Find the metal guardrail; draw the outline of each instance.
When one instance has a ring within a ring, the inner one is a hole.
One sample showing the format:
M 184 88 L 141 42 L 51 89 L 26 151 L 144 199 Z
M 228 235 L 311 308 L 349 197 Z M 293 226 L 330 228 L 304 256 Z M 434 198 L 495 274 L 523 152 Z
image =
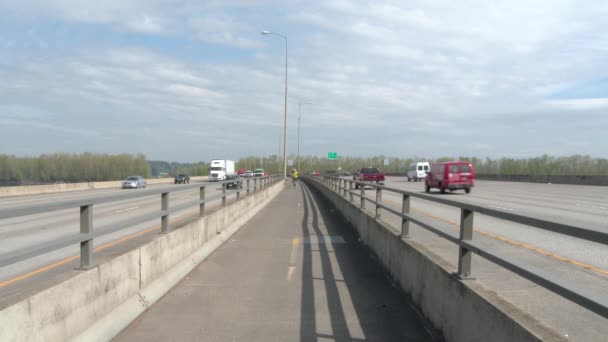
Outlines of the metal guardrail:
M 80 243 L 80 269 L 90 269 L 93 265 L 94 250 L 93 245 L 94 239 L 106 235 L 129 228 L 137 224 L 161 217 L 160 232 L 164 234 L 169 233 L 169 220 L 170 214 L 197 205 L 199 206 L 199 217 L 205 217 L 205 204 L 221 198 L 221 207 L 226 206 L 228 196 L 235 195 L 237 202 L 244 191 L 246 196 L 264 189 L 284 179 L 282 175 L 272 175 L 270 176 L 241 179 L 245 186 L 238 187 L 234 190 L 227 190 L 227 185 L 235 180 L 199 184 L 174 185 L 157 189 L 152 188 L 135 191 L 126 191 L 108 196 L 85 199 L 61 201 L 47 204 L 32 205 L 0 209 L 0 219 L 5 219 L 80 207 L 80 231 L 64 237 L 15 251 L 0 255 L 0 267 L 9 265 Z M 103 227 L 103 230 L 94 230 L 93 219 L 93 209 L 95 205 L 100 204 L 150 196 L 160 194 L 161 211 L 140 216 L 129 220 Z M 199 188 L 199 199 L 176 207 L 170 207 L 170 193 L 180 192 Z M 222 185 L 222 192 L 213 196 L 206 197 L 206 187 Z
M 562 281 L 544 270 L 528 265 L 495 251 L 488 250 L 473 240 L 473 220 L 476 213 L 573 237 L 608 245 L 608 234 L 593 230 L 512 213 L 415 192 L 383 186 L 383 185 L 329 176 L 317 177 L 306 175 L 306 178 L 318 182 L 354 204 L 354 197 L 359 197 L 359 208 L 366 211 L 366 202 L 372 203 L 375 207 L 375 217 L 378 221 L 381 217 L 381 209 L 401 217 L 401 238 L 409 240 L 411 224 L 415 224 L 440 236 L 459 246 L 458 265 L 458 270 L 455 275 L 461 279 L 472 279 L 472 254 L 476 254 L 547 289 L 608 319 L 608 297 L 600 294 L 595 294 Z M 457 238 L 430 224 L 410 213 L 411 198 L 417 198 L 461 209 L 460 222 L 460 232 Z M 402 195 L 402 202 L 401 211 L 396 210 L 382 203 L 382 191 L 387 191 Z M 375 192 L 375 200 L 366 197 L 366 187 L 372 187 Z M 359 191 L 353 189 L 355 184 L 360 185 Z

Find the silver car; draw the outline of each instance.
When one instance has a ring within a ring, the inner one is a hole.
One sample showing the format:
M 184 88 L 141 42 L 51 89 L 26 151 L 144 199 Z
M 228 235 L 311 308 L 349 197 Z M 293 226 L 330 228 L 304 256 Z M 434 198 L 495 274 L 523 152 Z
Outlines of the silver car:
M 130 176 L 125 180 L 123 181 L 122 186 L 123 189 L 132 188 L 145 188 L 146 186 L 146 182 L 144 178 L 140 176 Z

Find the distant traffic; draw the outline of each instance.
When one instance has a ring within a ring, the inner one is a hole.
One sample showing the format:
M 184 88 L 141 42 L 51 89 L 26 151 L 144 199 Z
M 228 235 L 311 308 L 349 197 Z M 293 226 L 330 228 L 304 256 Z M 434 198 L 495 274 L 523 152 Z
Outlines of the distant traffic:
M 447 191 L 464 190 L 468 195 L 475 185 L 475 174 L 473 166 L 469 161 L 457 161 L 434 163 L 432 164 L 426 161 L 420 161 L 411 164 L 407 170 L 406 177 L 408 181 L 420 181 L 424 180 L 425 184 L 424 190 L 428 193 L 433 189 L 438 189 L 442 194 Z M 385 174 L 377 167 L 362 167 L 351 173 L 338 170 L 326 170 L 321 174 L 329 177 L 352 176 L 353 180 L 360 182 L 368 182 L 383 185 L 385 181 Z M 319 171 L 314 170 L 307 173 L 317 176 L 321 175 Z M 354 186 L 359 189 L 362 185 L 358 183 Z

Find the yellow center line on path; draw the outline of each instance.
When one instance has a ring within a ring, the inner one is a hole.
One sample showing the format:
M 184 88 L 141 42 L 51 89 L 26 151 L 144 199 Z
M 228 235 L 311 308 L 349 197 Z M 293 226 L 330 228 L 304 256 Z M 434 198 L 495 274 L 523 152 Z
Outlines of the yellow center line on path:
M 298 238 L 293 238 L 292 241 L 292 247 L 290 256 L 288 270 L 286 278 L 287 281 L 291 281 L 291 279 L 295 271 L 296 267 L 298 247 L 299 247 L 300 241 Z
M 511 244 L 554 259 L 582 268 L 604 275 L 608 275 L 608 271 L 597 267 L 564 257 L 558 254 L 547 251 L 537 247 L 531 246 L 527 244 L 512 240 L 508 238 L 476 228 L 473 230 L 478 233 L 498 240 L 506 243 Z M 450 220 L 426 211 L 414 208 L 412 211 L 417 212 L 421 214 L 447 223 L 459 229 L 459 223 Z M 396 201 L 386 200 L 397 204 L 399 204 Z
M 52 269 L 70 262 L 74 260 L 79 259 L 79 255 L 75 256 L 72 256 L 32 271 L 0 283 L 0 288 L 17 282 L 29 278 L 33 276 Z M 155 226 L 127 235 L 121 238 L 107 243 L 95 248 L 94 251 L 97 252 L 119 244 L 134 238 L 153 231 L 156 230 L 160 230 L 160 225 L 155 225 Z M 173 224 L 178 224 L 199 215 L 196 213 L 177 218 Z

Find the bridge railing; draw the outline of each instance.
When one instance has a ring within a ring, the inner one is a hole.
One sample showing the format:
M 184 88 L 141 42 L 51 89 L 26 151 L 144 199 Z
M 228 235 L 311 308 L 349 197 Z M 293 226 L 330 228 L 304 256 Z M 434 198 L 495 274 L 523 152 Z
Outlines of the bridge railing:
M 137 224 L 160 218 L 160 232 L 164 234 L 168 233 L 170 229 L 170 217 L 171 213 L 198 206 L 200 218 L 205 216 L 206 204 L 220 200 L 222 207 L 226 206 L 228 197 L 234 196 L 238 202 L 242 196 L 248 196 L 282 180 L 283 175 L 269 175 L 271 176 L 247 178 L 241 179 L 241 184 L 233 190 L 228 189 L 228 185 L 235 182 L 234 180 L 206 183 L 193 183 L 182 185 L 173 185 L 157 189 L 152 188 L 135 191 L 126 191 L 106 196 L 86 199 L 59 201 L 47 204 L 32 205 L 0 209 L 0 220 L 68 209 L 80 208 L 80 231 L 65 236 L 0 255 L 0 267 L 6 266 L 51 252 L 78 244 L 80 245 L 80 269 L 90 269 L 94 264 L 94 239 L 129 228 Z M 151 196 L 160 195 L 161 210 L 99 228 L 94 228 L 93 213 L 95 205 Z M 176 206 L 170 206 L 170 194 L 199 188 L 199 199 Z M 220 193 L 210 196 L 206 195 L 206 188 L 222 186 Z
M 400 234 L 402 239 L 409 239 L 412 223 L 433 233 L 459 246 L 458 263 L 458 270 L 454 275 L 461 279 L 473 279 L 472 264 L 472 255 L 476 254 L 487 260 L 521 276 L 608 319 L 608 296 L 595 294 L 571 284 L 567 284 L 545 270 L 525 264 L 497 251 L 488 249 L 473 239 L 473 223 L 475 214 L 480 214 L 572 237 L 608 245 L 608 234 L 600 231 L 559 223 L 476 205 L 456 201 L 441 197 L 389 187 L 383 185 L 330 176 L 315 176 L 305 175 L 307 179 L 320 183 L 352 203 L 358 202 L 356 205 L 363 210 L 367 210 L 366 203 L 372 203 L 374 209 L 373 213 L 377 221 L 382 218 L 382 210 L 395 215 L 401 219 Z M 411 198 L 417 198 L 427 201 L 438 203 L 460 209 L 459 237 L 451 235 L 414 215 L 410 211 Z M 402 199 L 401 210 L 397 210 L 382 202 L 382 192 L 389 192 L 401 195 Z M 366 188 L 371 188 L 374 193 L 375 200 L 366 196 Z

